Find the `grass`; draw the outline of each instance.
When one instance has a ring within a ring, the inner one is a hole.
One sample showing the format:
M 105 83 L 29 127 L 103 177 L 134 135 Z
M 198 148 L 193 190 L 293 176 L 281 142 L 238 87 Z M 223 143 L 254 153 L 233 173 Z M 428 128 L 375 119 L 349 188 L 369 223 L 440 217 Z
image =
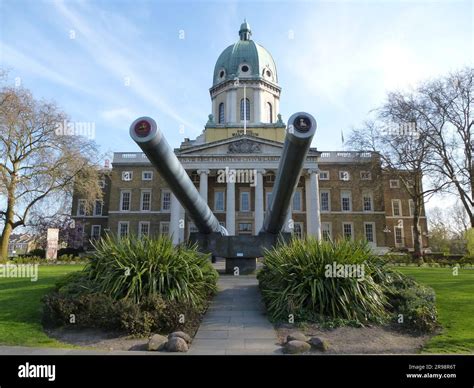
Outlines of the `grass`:
M 423 349 L 423 353 L 474 353 L 474 270 L 470 269 L 459 269 L 458 276 L 453 276 L 452 268 L 395 267 L 400 272 L 411 276 L 419 282 L 432 287 L 436 293 L 436 303 L 439 315 L 439 320 L 443 327 L 442 333 L 430 339 Z
M 39 267 L 38 281 L 33 282 L 28 278 L 0 278 L 0 345 L 13 345 L 47 347 L 60 347 L 64 348 L 73 346 L 67 345 L 49 337 L 44 333 L 41 323 L 42 307 L 41 298 L 49 291 L 60 278 L 69 273 L 82 269 L 83 265 L 43 265 Z

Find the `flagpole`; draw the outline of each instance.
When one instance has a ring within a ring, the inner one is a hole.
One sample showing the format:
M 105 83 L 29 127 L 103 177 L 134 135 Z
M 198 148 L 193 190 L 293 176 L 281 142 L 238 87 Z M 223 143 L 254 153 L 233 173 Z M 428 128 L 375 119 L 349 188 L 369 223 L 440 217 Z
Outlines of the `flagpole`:
M 246 112 L 247 114 L 246 107 L 247 109 L 246 102 L 246 86 L 244 83 L 244 135 L 246 135 Z

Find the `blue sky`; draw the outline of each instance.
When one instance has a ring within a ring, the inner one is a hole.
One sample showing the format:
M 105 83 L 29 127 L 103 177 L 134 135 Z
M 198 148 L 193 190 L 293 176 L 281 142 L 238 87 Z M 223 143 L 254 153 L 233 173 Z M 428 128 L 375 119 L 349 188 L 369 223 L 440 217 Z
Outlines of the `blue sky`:
M 209 93 L 214 65 L 221 51 L 237 40 L 240 23 L 245 17 L 252 27 L 253 39 L 268 49 L 274 56 L 282 89 L 281 112 L 285 121 L 295 111 L 308 111 L 316 117 L 319 127 L 313 145 L 321 150 L 341 149 L 341 130 L 347 137 L 351 128 L 362 123 L 370 111 L 382 102 L 387 91 L 412 87 L 422 80 L 474 63 L 474 9 L 472 1 L 304 1 L 241 1 L 82 1 L 0 0 L 0 67 L 8 69 L 11 83 L 16 77 L 38 97 L 56 101 L 69 115 L 72 121 L 95 123 L 97 141 L 105 152 L 138 150 L 128 135 L 129 124 L 139 115 L 153 116 L 172 146 L 177 146 L 184 137 L 194 138 L 201 133 L 211 108 Z

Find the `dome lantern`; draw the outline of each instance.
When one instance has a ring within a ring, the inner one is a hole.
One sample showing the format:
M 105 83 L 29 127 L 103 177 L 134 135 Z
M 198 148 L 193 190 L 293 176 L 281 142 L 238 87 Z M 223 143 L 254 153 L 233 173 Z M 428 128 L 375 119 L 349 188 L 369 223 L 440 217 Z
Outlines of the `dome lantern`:
M 244 23 L 242 23 L 239 32 L 240 40 L 244 40 L 246 41 L 250 40 L 252 34 L 251 31 L 250 26 L 246 21 L 244 18 Z

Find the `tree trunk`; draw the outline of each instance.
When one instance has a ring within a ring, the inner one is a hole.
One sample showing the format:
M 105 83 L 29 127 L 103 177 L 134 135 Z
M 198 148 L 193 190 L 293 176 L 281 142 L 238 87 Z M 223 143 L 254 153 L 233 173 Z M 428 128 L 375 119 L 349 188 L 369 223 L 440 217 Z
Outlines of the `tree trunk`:
M 0 238 L 0 261 L 6 261 L 8 258 L 8 245 L 10 236 L 12 232 L 12 228 L 10 224 L 6 223 L 3 230 L 2 234 Z
M 421 234 L 419 222 L 420 218 L 420 203 L 419 198 L 416 198 L 414 202 L 413 226 L 414 236 L 414 248 L 413 257 L 416 262 L 421 263 L 423 260 L 423 254 L 422 247 Z
M 11 234 L 14 228 L 14 217 L 15 195 L 15 187 L 14 182 L 8 187 L 8 195 L 6 215 L 5 221 L 4 228 L 2 232 L 0 244 L 0 261 L 6 261 L 8 258 L 8 245 Z

